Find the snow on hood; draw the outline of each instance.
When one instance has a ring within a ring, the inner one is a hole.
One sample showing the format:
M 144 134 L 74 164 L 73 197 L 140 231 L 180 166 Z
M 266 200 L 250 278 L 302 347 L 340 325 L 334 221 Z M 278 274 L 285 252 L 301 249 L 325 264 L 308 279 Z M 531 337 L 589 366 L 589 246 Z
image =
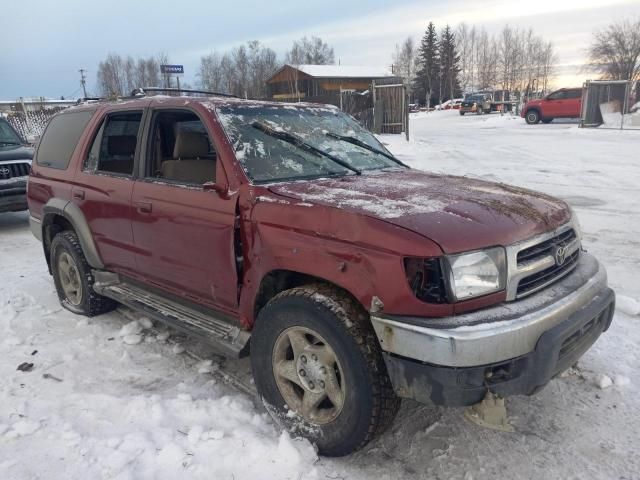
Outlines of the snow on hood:
M 450 253 L 498 245 L 507 245 L 553 229 L 569 221 L 571 214 L 569 207 L 562 201 L 541 193 L 502 184 L 462 177 L 437 175 L 415 170 L 397 172 L 379 172 L 357 176 L 273 185 L 268 188 L 274 193 L 318 205 L 334 207 L 377 218 L 421 234 L 440 244 L 443 250 Z

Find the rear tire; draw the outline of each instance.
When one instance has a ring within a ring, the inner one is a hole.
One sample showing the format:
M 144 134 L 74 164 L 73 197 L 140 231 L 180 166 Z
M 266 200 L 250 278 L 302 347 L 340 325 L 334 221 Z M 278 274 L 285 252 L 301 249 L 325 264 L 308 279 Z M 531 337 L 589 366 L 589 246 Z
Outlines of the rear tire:
M 360 449 L 389 426 L 398 410 L 401 401 L 393 391 L 378 342 L 365 311 L 346 293 L 325 284 L 313 284 L 284 291 L 273 298 L 259 313 L 251 338 L 251 363 L 256 386 L 267 408 L 276 421 L 292 433 L 307 438 L 318 446 L 320 454 L 330 456 L 343 456 Z
M 459 112 L 460 116 L 464 116 L 465 114 L 465 112 L 463 111 L 461 111 Z
M 117 305 L 115 301 L 97 294 L 93 289 L 94 279 L 90 266 L 87 262 L 75 232 L 67 230 L 57 234 L 51 242 L 51 263 L 54 281 L 59 299 L 63 307 L 75 313 L 92 317 L 113 310 Z
M 528 110 L 530 111 L 526 112 L 525 117 L 526 123 L 531 125 L 539 123 L 540 120 L 540 116 L 537 110 Z
M 553 120 L 553 118 L 546 118 L 541 120 L 543 122 L 541 123 L 547 124 L 551 123 Z

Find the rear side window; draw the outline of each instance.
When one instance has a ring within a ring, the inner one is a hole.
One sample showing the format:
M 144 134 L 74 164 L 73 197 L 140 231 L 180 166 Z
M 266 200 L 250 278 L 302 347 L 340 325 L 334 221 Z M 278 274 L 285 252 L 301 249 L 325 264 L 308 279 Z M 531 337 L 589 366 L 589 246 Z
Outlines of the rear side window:
M 79 111 L 75 112 L 64 113 L 53 117 L 46 129 L 43 136 L 40 141 L 37 151 L 36 164 L 44 166 L 63 170 L 67 168 L 74 150 L 87 124 L 93 115 L 94 111 Z
M 108 115 L 97 132 L 85 163 L 86 170 L 125 175 L 132 175 L 137 144 L 138 134 L 142 117 L 142 112 L 128 112 Z
M 582 90 L 568 90 L 567 93 L 567 98 L 570 99 L 575 99 L 582 98 Z

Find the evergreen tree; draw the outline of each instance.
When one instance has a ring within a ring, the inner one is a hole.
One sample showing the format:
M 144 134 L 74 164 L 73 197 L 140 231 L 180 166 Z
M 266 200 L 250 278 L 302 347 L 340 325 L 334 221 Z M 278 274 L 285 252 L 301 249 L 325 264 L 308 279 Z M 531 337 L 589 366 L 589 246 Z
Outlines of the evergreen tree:
M 438 40 L 435 26 L 431 21 L 421 41 L 418 53 L 418 69 L 416 73 L 415 84 L 415 91 L 416 99 L 419 99 L 420 103 L 424 100 L 427 107 L 430 107 L 432 100 L 437 93 L 439 64 L 438 45 Z
M 460 68 L 460 57 L 457 51 L 455 35 L 451 28 L 447 25 L 441 33 L 440 40 L 438 47 L 439 55 L 439 69 L 438 95 L 441 103 L 446 100 L 459 97 L 461 94 L 461 90 L 459 78 Z

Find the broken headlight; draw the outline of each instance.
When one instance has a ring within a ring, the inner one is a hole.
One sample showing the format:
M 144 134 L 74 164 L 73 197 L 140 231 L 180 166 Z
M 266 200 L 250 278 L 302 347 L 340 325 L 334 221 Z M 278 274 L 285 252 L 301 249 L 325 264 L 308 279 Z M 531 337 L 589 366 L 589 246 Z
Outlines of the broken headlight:
M 437 258 L 419 258 L 409 257 L 404 259 L 405 273 L 410 287 L 416 297 L 421 300 L 428 303 L 445 303 L 448 301 L 442 268 L 441 259 Z

